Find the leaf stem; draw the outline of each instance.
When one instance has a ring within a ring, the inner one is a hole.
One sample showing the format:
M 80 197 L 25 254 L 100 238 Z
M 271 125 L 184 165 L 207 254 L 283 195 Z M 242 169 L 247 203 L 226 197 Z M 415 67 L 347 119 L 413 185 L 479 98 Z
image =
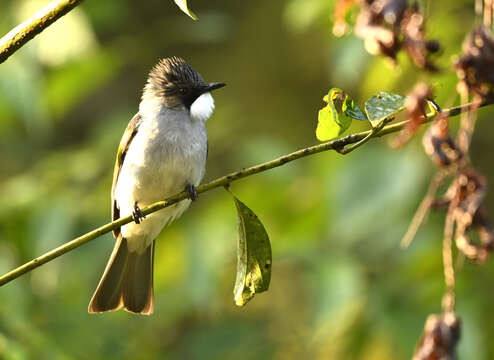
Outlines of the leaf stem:
M 348 147 L 339 148 L 335 148 L 335 150 L 339 153 L 343 155 L 347 154 L 366 143 L 368 141 L 374 136 L 381 130 L 382 130 L 385 124 L 389 122 L 383 121 L 379 124 L 379 125 L 371 130 L 368 134 L 368 135 L 363 138 L 359 141 L 355 143 Z

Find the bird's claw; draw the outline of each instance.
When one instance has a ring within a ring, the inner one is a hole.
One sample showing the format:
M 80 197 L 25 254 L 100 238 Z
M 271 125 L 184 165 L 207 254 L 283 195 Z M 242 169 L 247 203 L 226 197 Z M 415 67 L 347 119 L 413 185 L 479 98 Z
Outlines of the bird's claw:
M 136 224 L 140 224 L 141 219 L 145 219 L 146 217 L 137 204 L 137 201 L 134 205 L 134 210 L 132 214 L 132 217 Z
M 193 184 L 187 184 L 185 188 L 185 192 L 186 192 L 189 199 L 193 201 L 194 201 L 198 198 L 198 194 L 196 188 Z

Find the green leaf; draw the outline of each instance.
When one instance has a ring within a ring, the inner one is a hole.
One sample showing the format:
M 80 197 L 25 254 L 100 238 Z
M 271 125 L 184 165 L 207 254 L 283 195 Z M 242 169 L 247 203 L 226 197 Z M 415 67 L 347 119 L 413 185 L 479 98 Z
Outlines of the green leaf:
M 185 13 L 194 20 L 198 20 L 197 16 L 189 9 L 187 4 L 187 0 L 174 0 L 177 6 Z
M 344 103 L 342 109 L 345 114 L 350 117 L 357 120 L 366 121 L 368 120 L 367 115 L 356 105 L 352 99 L 347 96 L 347 98 Z
M 268 290 L 271 276 L 271 266 L 272 260 L 271 247 L 268 235 L 263 225 L 255 213 L 239 200 L 228 190 L 233 198 L 237 209 L 239 229 L 237 275 L 234 290 L 234 299 L 237 306 L 243 306 L 258 293 Z
M 375 128 L 379 126 L 385 121 L 391 120 L 391 117 L 405 109 L 405 101 L 406 97 L 401 95 L 395 94 L 391 94 L 383 91 L 378 94 L 370 98 L 365 104 L 365 110 L 371 125 Z
M 350 126 L 353 118 L 361 120 L 367 120 L 367 118 L 360 108 L 358 108 L 350 97 L 340 89 L 334 88 L 329 91 L 329 93 L 322 98 L 328 105 L 319 111 L 318 120 L 318 125 L 316 131 L 316 136 L 318 140 L 323 141 L 329 140 L 339 136 Z

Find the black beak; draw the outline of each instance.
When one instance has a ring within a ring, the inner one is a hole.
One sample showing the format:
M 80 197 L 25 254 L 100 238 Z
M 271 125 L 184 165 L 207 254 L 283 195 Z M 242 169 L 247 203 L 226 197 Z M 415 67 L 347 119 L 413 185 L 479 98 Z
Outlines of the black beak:
M 208 83 L 206 84 L 204 92 L 207 92 L 215 90 L 223 87 L 226 86 L 226 83 L 218 82 L 211 82 L 213 83 Z

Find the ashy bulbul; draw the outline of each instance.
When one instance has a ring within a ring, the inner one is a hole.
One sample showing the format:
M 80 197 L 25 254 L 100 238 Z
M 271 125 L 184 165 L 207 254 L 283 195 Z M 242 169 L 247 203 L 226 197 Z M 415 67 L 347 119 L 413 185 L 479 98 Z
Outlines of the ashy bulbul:
M 210 91 L 223 87 L 225 83 L 208 83 L 187 63 L 182 58 L 172 57 L 160 61 L 151 71 L 144 89 L 138 113 L 129 122 L 119 145 L 113 179 L 111 198 L 113 219 L 132 215 L 134 221 L 113 231 L 116 241 L 113 251 L 88 308 L 89 313 L 98 313 L 117 310 L 121 308 L 133 313 L 148 314 L 153 313 L 153 264 L 155 239 L 164 227 L 182 214 L 197 196 L 196 188 L 203 178 L 208 150 L 208 143 L 205 123 L 212 113 L 215 105 Z M 189 198 L 157 212 L 144 216 L 140 208 L 185 190 Z

